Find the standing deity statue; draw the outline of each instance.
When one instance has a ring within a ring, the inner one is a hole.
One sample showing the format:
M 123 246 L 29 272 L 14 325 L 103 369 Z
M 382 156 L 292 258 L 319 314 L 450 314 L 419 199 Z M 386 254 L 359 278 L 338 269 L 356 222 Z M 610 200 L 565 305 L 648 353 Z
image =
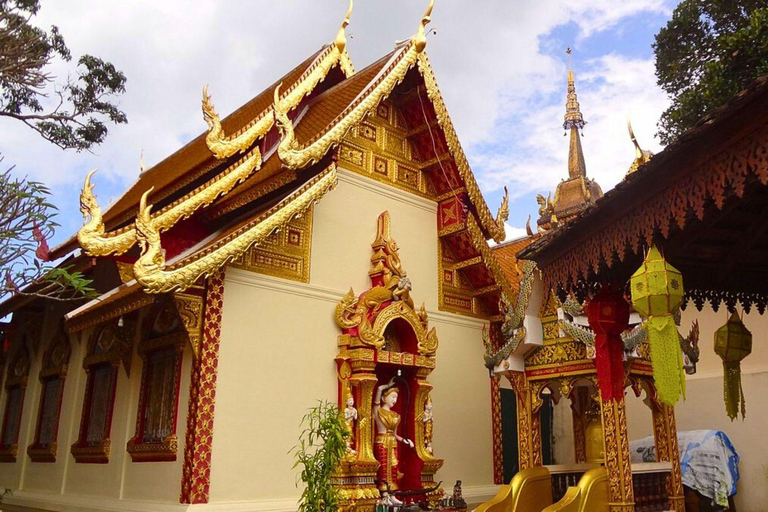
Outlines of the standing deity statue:
M 376 457 L 380 464 L 377 476 L 377 484 L 382 497 L 382 504 L 400 506 L 402 502 L 389 493 L 398 489 L 399 470 L 399 463 L 397 457 L 397 442 L 401 442 L 413 449 L 413 442 L 398 435 L 397 430 L 401 419 L 399 414 L 392 410 L 398 399 L 398 389 L 394 384 L 394 377 L 388 382 L 390 383 L 379 386 L 376 393 L 373 410 L 376 425 L 375 452 Z
M 432 439 L 433 439 L 433 413 L 432 408 L 433 408 L 431 396 L 428 396 L 424 405 L 424 411 L 422 416 L 422 420 L 424 428 L 424 442 L 426 451 L 431 455 L 433 455 Z
M 350 394 L 346 401 L 346 407 L 344 410 L 344 420 L 350 434 L 347 440 L 347 452 L 352 455 L 356 455 L 355 444 L 356 439 L 355 436 L 355 424 L 358 419 L 358 412 L 354 405 L 354 398 Z

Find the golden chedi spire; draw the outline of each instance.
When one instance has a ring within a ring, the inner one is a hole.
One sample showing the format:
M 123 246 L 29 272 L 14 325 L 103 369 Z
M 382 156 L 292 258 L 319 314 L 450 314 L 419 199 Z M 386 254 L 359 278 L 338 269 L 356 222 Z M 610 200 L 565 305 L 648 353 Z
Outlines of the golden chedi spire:
M 551 228 L 559 223 L 566 222 L 577 215 L 603 195 L 600 186 L 594 181 L 587 178 L 585 160 L 582 146 L 580 132 L 586 124 L 582 115 L 576 92 L 574 75 L 570 62 L 571 48 L 566 49 L 568 57 L 567 91 L 566 110 L 563 126 L 565 130 L 570 130 L 570 139 L 568 161 L 568 178 L 558 184 L 553 200 L 544 202 L 542 195 L 539 201 L 541 205 L 538 225 L 544 229 Z

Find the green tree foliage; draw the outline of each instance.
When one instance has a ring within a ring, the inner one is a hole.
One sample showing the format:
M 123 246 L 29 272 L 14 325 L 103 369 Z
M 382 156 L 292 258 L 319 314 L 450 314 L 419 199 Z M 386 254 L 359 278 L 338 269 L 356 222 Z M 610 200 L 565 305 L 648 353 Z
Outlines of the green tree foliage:
M 47 239 L 57 225 L 54 221 L 55 207 L 48 202 L 49 190 L 40 183 L 14 177 L 10 169 L 0 175 L 0 197 L 2 204 L 0 211 L 0 269 L 1 275 L 0 295 L 15 294 L 44 297 L 56 300 L 68 300 L 94 296 L 94 291 L 91 287 L 91 280 L 87 279 L 79 272 L 73 272 L 68 268 L 58 268 L 47 266 L 43 261 L 47 259 Z
M 693 125 L 704 115 L 723 104 L 761 75 L 768 72 L 768 5 L 765 0 L 683 0 L 675 9 L 671 20 L 656 36 L 654 46 L 658 84 L 671 96 L 672 104 L 663 114 L 659 122 L 659 135 L 663 143 L 668 144 Z
M 317 406 L 311 408 L 302 421 L 303 430 L 299 439 L 299 443 L 293 450 L 295 458 L 294 468 L 301 465 L 302 469 L 298 478 L 303 482 L 305 487 L 300 499 L 299 512 L 334 512 L 338 510 L 338 489 L 331 484 L 331 476 L 345 455 L 346 449 L 346 441 L 350 434 L 337 407 L 327 402 L 319 402 Z
M 103 142 L 108 132 L 107 121 L 118 124 L 127 122 L 126 115 L 110 101 L 111 97 L 125 92 L 126 77 L 110 63 L 90 55 L 84 55 L 78 59 L 75 79 L 57 82 L 47 69 L 57 58 L 69 62 L 72 57 L 58 28 L 54 26 L 48 32 L 29 23 L 40 9 L 39 0 L 0 0 L 0 116 L 19 120 L 40 134 L 43 138 L 64 149 L 87 150 Z
M 33 25 L 31 21 L 40 9 L 40 0 L 0 0 L 0 117 L 18 120 L 37 132 L 40 136 L 63 149 L 88 150 L 104 141 L 108 131 L 107 123 L 127 123 L 127 117 L 110 100 L 125 91 L 126 77 L 111 64 L 91 55 L 84 55 L 78 59 L 74 78 L 58 82 L 48 69 L 57 61 L 70 62 L 72 57 L 58 28 L 54 26 L 47 31 Z M 32 295 L 58 300 L 68 300 L 94 296 L 90 280 L 66 267 L 52 267 L 45 264 L 48 254 L 47 242 L 57 225 L 53 220 L 56 208 L 49 202 L 50 191 L 41 183 L 13 177 L 12 168 L 0 174 L 0 298 L 8 294 Z

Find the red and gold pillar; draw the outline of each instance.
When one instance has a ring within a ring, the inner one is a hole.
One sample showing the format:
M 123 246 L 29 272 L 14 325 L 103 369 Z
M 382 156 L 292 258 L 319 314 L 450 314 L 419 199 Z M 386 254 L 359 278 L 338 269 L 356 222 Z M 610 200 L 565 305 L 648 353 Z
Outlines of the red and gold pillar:
M 491 392 L 492 435 L 493 449 L 493 466 L 494 484 L 499 485 L 504 485 L 503 456 L 503 447 L 501 409 L 501 393 L 500 378 L 497 376 L 492 376 L 490 380 Z
M 581 386 L 582 387 L 574 387 L 570 397 L 571 401 L 572 421 L 573 425 L 574 447 L 574 459 L 577 464 L 586 463 L 587 459 L 586 454 L 586 439 L 585 435 L 586 421 L 586 414 L 590 399 L 589 394 L 589 388 Z
M 629 319 L 629 306 L 618 287 L 604 284 L 601 289 L 590 301 L 586 308 L 590 326 L 596 334 L 596 362 L 605 450 L 605 463 L 609 479 L 609 512 L 627 512 L 635 510 L 633 485 L 624 395 L 625 374 L 622 357 L 623 347 L 620 334 L 627 327 Z
M 619 400 L 614 399 L 606 400 L 601 399 L 601 409 L 603 430 L 605 445 L 605 463 L 609 478 L 609 486 L 610 512 L 627 512 L 635 510 L 631 463 L 626 418 L 625 402 L 623 398 Z
M 201 336 L 197 356 L 192 365 L 190 388 L 180 502 L 188 504 L 208 503 L 210 490 L 212 445 L 215 399 L 221 328 L 224 282 L 224 269 L 210 277 L 207 281 Z
M 542 451 L 541 428 L 539 412 L 542 403 L 541 399 L 537 399 L 537 388 L 528 381 L 524 373 L 514 373 L 509 378 L 516 394 L 519 467 L 521 471 L 528 468 L 542 465 Z

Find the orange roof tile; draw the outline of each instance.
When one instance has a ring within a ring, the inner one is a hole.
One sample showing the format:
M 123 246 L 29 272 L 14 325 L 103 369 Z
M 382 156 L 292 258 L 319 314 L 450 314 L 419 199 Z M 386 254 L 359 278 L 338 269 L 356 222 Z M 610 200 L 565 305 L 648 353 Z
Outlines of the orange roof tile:
M 503 271 L 515 293 L 518 292 L 522 275 L 522 268 L 520 260 L 517 257 L 517 253 L 539 238 L 538 235 L 534 235 L 509 241 L 495 246 L 492 249 Z

